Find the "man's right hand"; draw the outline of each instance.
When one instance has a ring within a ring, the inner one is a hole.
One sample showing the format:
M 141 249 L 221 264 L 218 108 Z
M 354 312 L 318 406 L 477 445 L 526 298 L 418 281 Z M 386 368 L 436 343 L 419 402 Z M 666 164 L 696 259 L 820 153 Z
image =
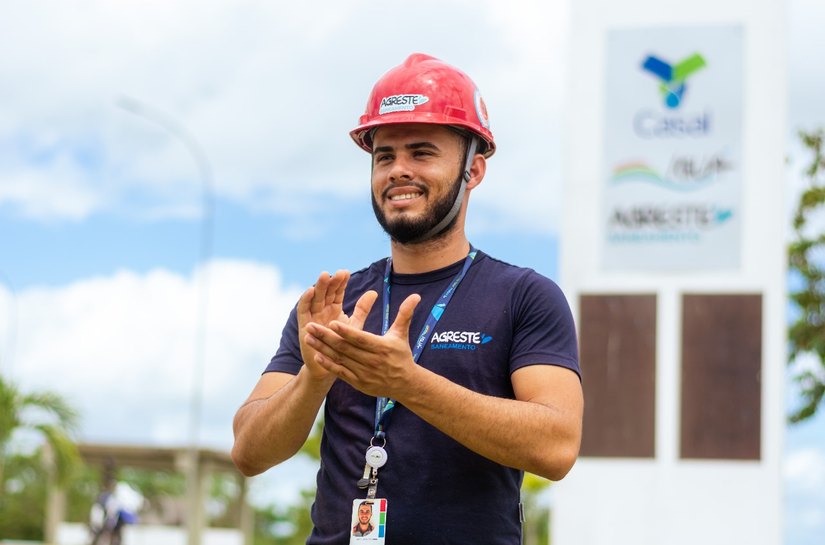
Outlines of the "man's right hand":
M 360 331 L 377 297 L 376 291 L 368 291 L 360 297 L 349 318 L 343 311 L 344 294 L 350 275 L 342 269 L 331 276 L 325 272 L 320 275 L 316 284 L 302 295 L 296 308 L 301 355 L 304 364 L 297 376 L 284 372 L 268 372 L 263 374 L 246 401 L 237 411 L 233 425 L 235 440 L 232 451 L 233 461 L 243 474 L 249 476 L 256 475 L 293 456 L 307 439 L 314 423 L 319 409 L 336 378 L 316 362 L 316 352 L 306 342 L 308 324 L 328 325 L 333 321 L 343 321 Z
M 321 273 L 315 285 L 306 290 L 299 300 L 297 307 L 297 316 L 299 331 L 299 339 L 302 358 L 305 366 L 311 377 L 316 380 L 324 380 L 331 379 L 329 372 L 319 365 L 315 360 L 316 351 L 307 344 L 305 340 L 307 334 L 306 327 L 308 323 L 315 323 L 327 327 L 331 321 L 342 321 L 358 329 L 362 329 L 367 316 L 377 298 L 377 293 L 371 290 L 365 293 L 357 302 L 350 318 L 343 312 L 343 302 L 347 284 L 351 274 L 345 270 L 339 270 L 333 275 L 329 275 L 326 271 Z

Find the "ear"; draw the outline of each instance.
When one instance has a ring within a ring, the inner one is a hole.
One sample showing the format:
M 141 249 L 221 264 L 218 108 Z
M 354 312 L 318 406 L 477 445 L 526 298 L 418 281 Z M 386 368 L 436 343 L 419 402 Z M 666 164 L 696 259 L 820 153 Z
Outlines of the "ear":
M 470 179 L 467 183 L 466 189 L 469 190 L 473 189 L 481 183 L 486 172 L 486 159 L 481 153 L 476 153 L 470 167 Z

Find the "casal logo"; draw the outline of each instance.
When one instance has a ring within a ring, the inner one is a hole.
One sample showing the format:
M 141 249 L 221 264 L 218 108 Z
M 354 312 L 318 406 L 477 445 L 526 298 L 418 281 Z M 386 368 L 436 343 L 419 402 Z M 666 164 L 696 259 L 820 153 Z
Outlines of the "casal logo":
M 673 65 L 653 55 L 648 56 L 642 64 L 642 68 L 660 79 L 659 89 L 665 104 L 669 108 L 674 109 L 680 106 L 686 87 L 686 78 L 707 65 L 704 59 L 699 53 L 695 53 Z

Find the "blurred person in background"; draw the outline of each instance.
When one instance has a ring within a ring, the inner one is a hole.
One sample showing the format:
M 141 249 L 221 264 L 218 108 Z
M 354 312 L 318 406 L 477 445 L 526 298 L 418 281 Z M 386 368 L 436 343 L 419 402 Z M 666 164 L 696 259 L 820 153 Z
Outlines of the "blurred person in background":
M 138 523 L 138 514 L 144 503 L 144 497 L 127 483 L 116 481 L 113 463 L 107 463 L 104 472 L 102 490 L 92 507 L 90 511 L 89 525 L 91 534 L 91 545 L 122 545 L 122 530 L 125 525 Z

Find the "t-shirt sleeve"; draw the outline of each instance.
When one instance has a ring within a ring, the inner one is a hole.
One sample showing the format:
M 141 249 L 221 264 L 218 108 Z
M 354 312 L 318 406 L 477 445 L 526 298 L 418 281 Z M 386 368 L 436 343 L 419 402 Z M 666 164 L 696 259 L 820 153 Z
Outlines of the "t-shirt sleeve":
M 300 353 L 300 346 L 298 340 L 297 310 L 295 306 L 290 313 L 281 335 L 279 348 L 265 369 L 263 373 L 277 371 L 297 375 L 303 363 Z
M 511 373 L 522 367 L 538 364 L 558 365 L 573 370 L 581 379 L 576 331 L 572 313 L 564 294 L 555 282 L 532 271 L 517 285 L 513 300 L 515 326 L 511 356 Z

